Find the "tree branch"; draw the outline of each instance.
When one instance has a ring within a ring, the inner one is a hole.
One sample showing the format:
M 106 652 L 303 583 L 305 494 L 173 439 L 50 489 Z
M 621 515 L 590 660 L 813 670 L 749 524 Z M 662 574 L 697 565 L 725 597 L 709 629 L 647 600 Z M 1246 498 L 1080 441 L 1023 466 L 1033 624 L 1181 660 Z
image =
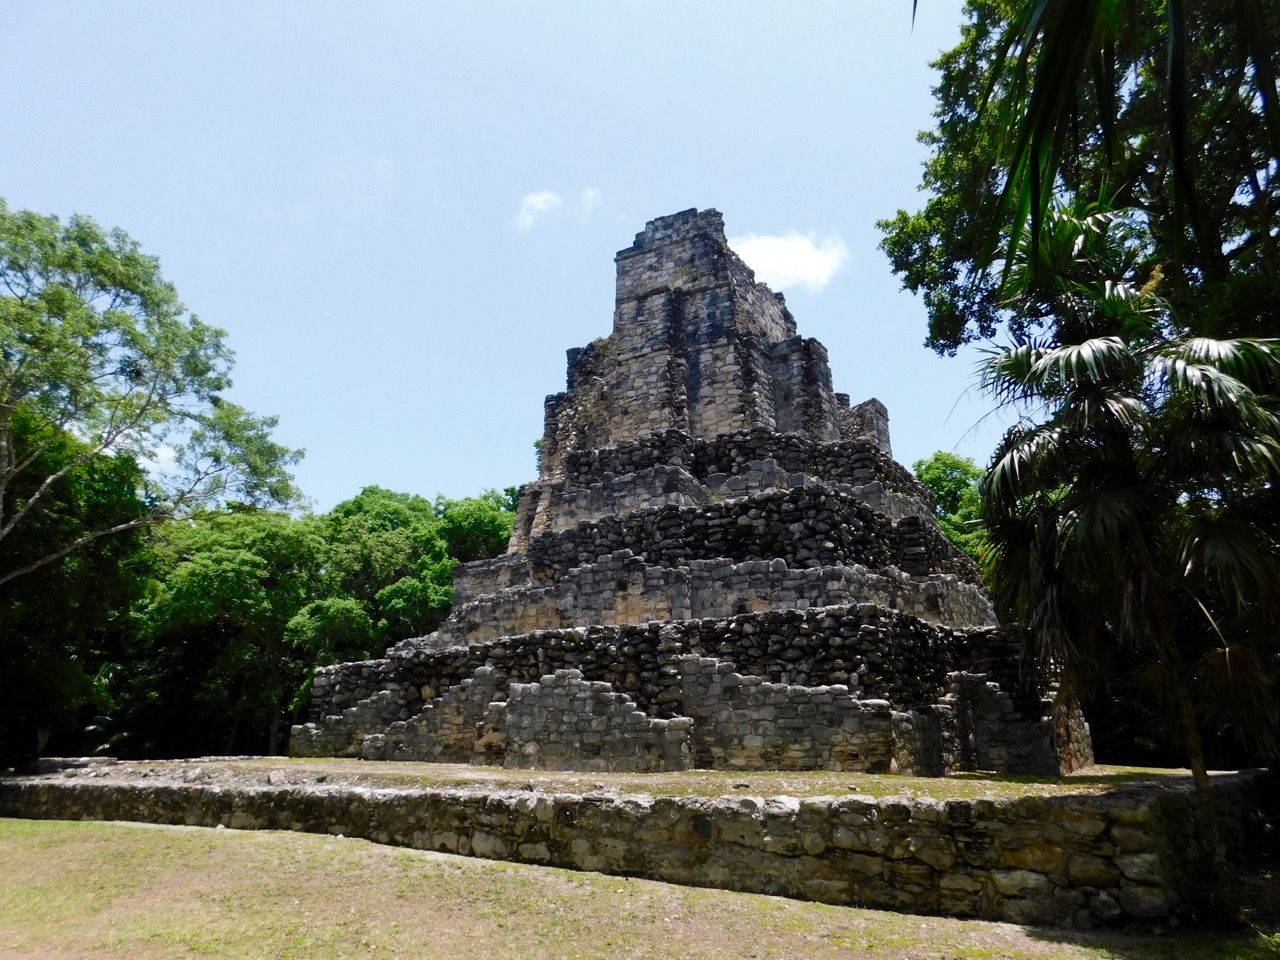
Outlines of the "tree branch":
M 84 546 L 103 537 L 120 533 L 133 529 L 162 522 L 169 518 L 168 513 L 156 513 L 84 535 L 42 558 L 16 570 L 0 573 L 0 587 L 12 580 L 41 568 L 68 555 Z

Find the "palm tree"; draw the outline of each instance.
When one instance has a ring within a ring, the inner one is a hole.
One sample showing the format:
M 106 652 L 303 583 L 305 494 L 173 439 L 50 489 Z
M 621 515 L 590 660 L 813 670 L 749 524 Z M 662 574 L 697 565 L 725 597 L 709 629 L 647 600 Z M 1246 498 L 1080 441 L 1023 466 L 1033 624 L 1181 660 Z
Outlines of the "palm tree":
M 1203 806 L 1204 830 L 1213 831 L 1212 793 L 1196 710 L 1197 695 L 1211 679 L 1226 677 L 1236 707 L 1260 706 L 1271 715 L 1250 727 L 1264 739 L 1275 732 L 1274 701 L 1250 643 L 1251 628 L 1272 633 L 1280 562 L 1275 501 L 1280 472 L 1280 414 L 1268 391 L 1280 374 L 1280 340 L 1220 340 L 1178 336 L 1156 292 L 1132 287 L 1124 280 L 1126 242 L 1114 230 L 1124 215 L 1094 208 L 1084 211 L 1052 210 L 1036 244 L 1025 233 L 1009 273 L 1014 303 L 1053 308 L 1062 337 L 992 352 L 980 367 L 981 386 L 999 403 L 1021 409 L 1024 418 L 1001 440 L 981 488 L 988 539 L 985 569 L 1003 615 L 1025 622 L 1043 657 L 1062 669 L 1067 686 L 1085 679 L 1087 667 L 1118 641 L 1147 652 L 1186 753 Z M 1236 620 L 1229 640 L 1219 625 L 1224 616 Z

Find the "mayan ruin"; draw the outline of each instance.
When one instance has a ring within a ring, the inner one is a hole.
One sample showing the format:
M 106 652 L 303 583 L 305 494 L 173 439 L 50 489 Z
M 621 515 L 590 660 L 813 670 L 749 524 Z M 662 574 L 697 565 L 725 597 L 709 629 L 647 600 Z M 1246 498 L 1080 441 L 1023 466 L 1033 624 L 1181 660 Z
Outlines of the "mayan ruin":
M 938 776 L 966 769 L 1059 775 L 1092 761 L 1088 728 L 1073 705 L 1055 702 L 1053 686 L 1021 659 L 1018 632 L 998 625 L 974 563 L 947 540 L 936 523 L 932 493 L 892 458 L 888 413 L 880 401 L 834 392 L 826 348 L 800 334 L 783 297 L 764 285 L 728 246 L 720 212 L 691 210 L 652 220 L 618 256 L 612 334 L 568 353 L 567 389 L 547 398 L 538 479 L 521 488 L 515 529 L 506 556 L 462 565 L 456 570 L 453 611 L 435 634 L 398 641 L 383 658 L 319 668 L 314 679 L 308 723 L 292 728 L 292 755 L 447 761 L 549 769 L 647 772 L 694 768 L 863 771 Z

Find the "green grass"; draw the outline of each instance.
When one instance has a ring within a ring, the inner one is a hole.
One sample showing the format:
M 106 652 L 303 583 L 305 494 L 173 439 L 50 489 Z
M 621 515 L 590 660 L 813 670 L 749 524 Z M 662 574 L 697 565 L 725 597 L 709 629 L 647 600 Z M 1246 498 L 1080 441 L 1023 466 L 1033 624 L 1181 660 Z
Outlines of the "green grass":
M 522 958 L 872 958 L 1113 958 L 1117 960 L 1278 960 L 1280 936 L 1195 934 L 1137 936 L 1032 930 L 1008 924 L 911 916 L 443 855 L 310 835 L 99 823 L 0 820 L 0 957 L 258 958 L 437 957 L 465 960 L 503 956 Z
M 641 774 L 519 770 L 451 764 L 341 760 L 264 758 L 200 765 L 209 771 L 224 768 L 261 777 L 272 770 L 283 778 L 304 782 L 322 774 L 332 781 L 377 786 L 488 790 L 521 788 L 531 783 L 544 792 L 586 793 L 599 790 L 667 796 L 788 795 L 800 797 L 859 793 L 877 797 L 911 795 L 947 799 L 1094 794 L 1141 783 L 1190 783 L 1187 771 L 1137 767 L 1094 767 L 1083 773 L 1061 778 L 982 774 L 961 774 L 944 778 L 932 778 L 812 771 L 722 771 L 697 770 L 675 773 Z

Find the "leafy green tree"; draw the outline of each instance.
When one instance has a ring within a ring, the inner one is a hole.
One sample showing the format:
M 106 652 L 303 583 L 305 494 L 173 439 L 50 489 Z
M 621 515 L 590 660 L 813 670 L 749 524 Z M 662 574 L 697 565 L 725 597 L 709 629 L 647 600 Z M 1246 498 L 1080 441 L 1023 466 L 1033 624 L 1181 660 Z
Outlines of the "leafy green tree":
M 514 515 L 505 496 L 499 492 L 490 490 L 477 497 L 454 500 L 438 497 L 435 502 L 435 510 L 440 522 L 440 533 L 447 545 L 449 555 L 461 563 L 493 557 L 505 552 L 514 524 Z
M 332 597 L 311 601 L 286 623 L 284 639 L 287 647 L 304 655 L 317 665 L 322 665 L 367 656 L 374 631 L 374 625 L 361 601 L 353 597 Z
M 348 642 L 354 617 L 339 611 L 312 608 L 300 619 L 302 611 L 325 596 L 324 543 L 315 520 L 270 511 L 248 510 L 166 526 L 159 546 L 160 570 L 154 590 L 139 613 L 139 645 L 125 669 L 133 668 L 119 725 L 124 734 L 116 748 L 137 755 L 180 755 L 195 752 L 276 751 L 287 708 L 317 657 L 316 644 L 337 641 Z
M 0 585 L 57 561 L 99 539 L 230 500 L 251 504 L 288 503 L 297 495 L 286 469 L 302 455 L 270 440 L 275 419 L 256 417 L 225 399 L 232 359 L 222 332 L 186 312 L 173 287 L 162 278 L 158 263 L 121 230 L 105 231 L 88 218 L 75 216 L 66 223 L 30 212 L 13 212 L 0 200 L 0 551 Z M 70 474 L 103 456 L 123 455 L 152 468 L 137 480 L 145 487 L 146 510 L 113 523 L 94 524 L 46 541 L 18 564 L 4 544 L 52 504 L 59 484 Z M 18 449 L 19 416 L 26 414 L 50 426 L 45 436 Z M 71 459 L 52 461 L 45 454 L 69 432 L 81 442 Z
M 366 610 L 367 604 L 353 597 L 331 597 L 310 602 L 289 620 L 285 628 L 285 645 L 307 668 L 366 658 L 371 654 L 371 641 L 376 629 Z M 306 704 L 310 693 L 312 677 L 309 673 L 290 701 L 288 711 L 296 717 Z
M 388 585 L 376 594 L 376 604 L 379 610 L 378 633 L 385 640 L 425 635 L 435 629 L 448 615 L 451 608 L 453 595 L 453 573 L 458 561 L 450 557 L 438 554 L 423 557 L 412 573 Z
M 1055 203 L 1081 213 L 1088 204 L 1122 211 L 1138 242 L 1125 246 L 1127 261 L 1107 264 L 1100 256 L 1094 278 L 1158 289 L 1180 331 L 1210 336 L 1274 336 L 1280 333 L 1280 141 L 1275 80 L 1280 54 L 1280 6 L 1260 0 L 1095 0 L 970 0 L 960 43 L 939 58 L 934 129 L 920 136 L 931 152 L 921 184 L 929 197 L 922 209 L 881 221 L 882 245 L 904 287 L 922 295 L 929 317 L 928 345 L 942 354 L 1005 329 L 1016 344 L 1044 334 L 1063 343 L 1076 341 L 1049 302 L 1010 297 L 1003 284 L 1017 240 L 1030 246 L 1029 266 L 1039 276 L 1050 276 L 1039 250 Z
M 412 572 L 388 585 L 376 594 L 380 632 L 385 641 L 429 633 L 447 616 L 452 604 L 454 570 L 458 563 L 488 558 L 504 552 L 514 524 L 514 514 L 509 507 L 507 497 L 493 490 L 478 497 L 459 500 L 437 497 L 432 506 L 434 518 L 429 528 L 434 543 L 420 554 Z
M 950 540 L 976 560 L 980 558 L 984 538 L 979 491 L 979 481 L 984 472 L 971 459 L 943 451 L 938 451 L 929 457 L 915 462 L 913 468 L 917 478 L 931 490 L 935 498 L 937 518 L 943 531 Z
M 325 566 L 334 581 L 332 588 L 336 594 L 358 597 L 368 602 L 381 590 L 404 577 L 413 575 L 424 556 L 443 557 L 446 549 L 438 533 L 438 520 L 435 505 L 425 498 L 371 486 L 365 488 L 355 497 L 339 504 L 321 518 L 321 532 L 326 543 Z M 376 623 L 379 614 L 376 609 L 371 612 Z
M 140 528 L 91 542 L 85 548 L 45 565 L 40 576 L 27 579 L 22 590 L 0 591 L 0 766 L 36 757 L 47 742 L 79 747 L 79 734 L 94 713 L 110 708 L 110 675 L 102 666 L 117 654 L 132 628 L 128 611 L 144 591 L 150 562 Z M 20 567 L 43 555 L 49 543 L 76 539 L 85 531 L 124 524 L 145 513 L 149 506 L 138 497 L 141 471 L 131 457 L 121 454 L 83 458 L 85 444 L 21 408 L 15 411 L 11 421 L 13 451 L 23 459 L 36 449 L 32 470 L 15 480 L 14 496 L 26 497 L 35 476 L 59 475 L 35 513 L 0 546 L 7 565 Z
M 434 500 L 369 486 L 323 516 L 296 518 L 280 512 L 246 509 L 158 527 L 154 583 L 136 614 L 137 635 L 118 662 L 106 664 L 117 689 L 110 748 L 117 753 L 139 756 L 276 751 L 281 747 L 281 730 L 303 707 L 314 666 L 367 657 L 393 641 L 431 631 L 448 613 L 452 599 L 452 574 L 460 558 L 478 559 L 504 550 L 513 519 L 503 495 L 492 492 L 461 500 Z

